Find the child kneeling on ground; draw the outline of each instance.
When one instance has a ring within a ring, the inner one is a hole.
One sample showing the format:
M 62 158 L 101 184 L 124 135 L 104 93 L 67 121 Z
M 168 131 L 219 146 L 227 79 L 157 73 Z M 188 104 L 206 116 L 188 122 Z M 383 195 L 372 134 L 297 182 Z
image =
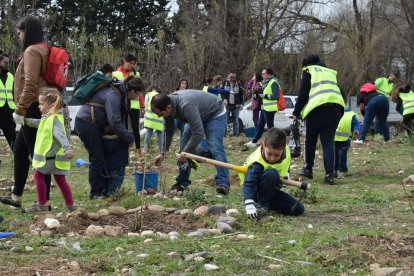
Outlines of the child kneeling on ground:
M 299 216 L 303 214 L 305 209 L 302 203 L 298 200 L 290 195 L 280 190 L 282 184 L 280 177 L 284 177 L 288 176 L 291 158 L 289 146 L 287 146 L 287 140 L 285 132 L 276 128 L 271 128 L 267 133 L 261 146 L 252 153 L 247 159 L 244 165 L 248 167 L 247 173 L 240 178 L 244 199 L 244 203 L 247 216 L 254 219 L 260 219 L 258 207 L 263 210 L 265 216 L 271 210 L 287 215 Z
M 66 134 L 62 110 L 63 106 L 63 100 L 59 90 L 52 88 L 42 90 L 39 96 L 39 109 L 42 114 L 42 119 L 25 118 L 25 125 L 35 128 L 38 128 L 35 143 L 32 164 L 35 170 L 34 179 L 37 195 L 37 203 L 31 207 L 22 211 L 27 213 L 46 212 L 50 211 L 50 206 L 47 201 L 47 190 L 44 177 L 48 174 L 53 174 L 54 178 L 62 193 L 66 206 L 70 212 L 75 211 L 77 207 L 74 203 L 71 189 L 65 178 L 70 172 L 70 161 L 74 155 Z

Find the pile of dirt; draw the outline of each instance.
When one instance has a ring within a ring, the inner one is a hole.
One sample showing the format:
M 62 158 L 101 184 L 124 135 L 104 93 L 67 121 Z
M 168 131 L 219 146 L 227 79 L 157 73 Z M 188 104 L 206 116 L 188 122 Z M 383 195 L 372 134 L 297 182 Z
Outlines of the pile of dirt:
M 173 231 L 193 231 L 201 228 L 205 228 L 209 225 L 199 218 L 192 215 L 181 215 L 172 213 L 143 210 L 142 227 L 140 230 L 141 220 L 141 213 L 135 214 L 133 213 L 120 216 L 114 215 L 108 215 L 99 217 L 99 219 L 95 220 L 83 215 L 79 216 L 74 216 L 67 219 L 57 219 L 68 228 L 68 231 L 76 233 L 80 235 L 85 235 L 86 230 L 89 225 L 106 226 L 106 225 L 122 227 L 124 235 L 130 232 L 135 232 L 147 230 L 151 230 L 157 232 L 167 233 Z M 40 216 L 30 223 L 35 224 L 36 228 L 46 229 L 44 222 L 46 216 Z

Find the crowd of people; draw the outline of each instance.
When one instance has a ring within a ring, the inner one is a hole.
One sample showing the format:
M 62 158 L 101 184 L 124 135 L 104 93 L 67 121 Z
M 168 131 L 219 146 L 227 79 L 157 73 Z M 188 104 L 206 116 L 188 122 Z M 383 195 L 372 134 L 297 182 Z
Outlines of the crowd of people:
M 146 90 L 139 73 L 136 69 L 137 59 L 133 54 L 123 56 L 122 64 L 116 70 L 109 64 L 104 65 L 97 71 L 112 80 L 110 84 L 96 90 L 78 112 L 75 119 L 75 131 L 89 154 L 88 180 L 90 185 L 89 199 L 94 200 L 103 199 L 117 192 L 122 186 L 129 157 L 129 149 L 135 146 L 135 153 L 138 160 L 142 160 L 143 153 L 149 153 L 152 134 L 157 136 L 158 152 L 153 163 L 160 167 L 170 146 L 176 129 L 181 131 L 178 160 L 178 175 L 171 189 L 181 193 L 190 186 L 191 166 L 182 152 L 196 153 L 202 142 L 206 140 L 213 159 L 227 163 L 227 155 L 223 140 L 225 136 L 239 136 L 239 113 L 248 97 L 252 99 L 253 120 L 256 127 L 256 135 L 245 145 L 252 148 L 259 147 L 246 159 L 247 172 L 241 179 L 246 214 L 255 220 L 273 210 L 286 215 L 301 216 L 306 209 L 300 201 L 281 190 L 281 177 L 288 177 L 291 158 L 285 132 L 273 127 L 282 88 L 271 67 L 255 74 L 247 84 L 247 94 L 235 71 L 230 71 L 226 79 L 219 75 L 206 79 L 202 89 L 190 89 L 188 79 L 179 80 L 175 93 L 163 93 L 159 87 L 153 86 Z M 22 210 L 28 213 L 45 212 L 52 210 L 49 202 L 51 175 L 53 175 L 63 195 L 65 205 L 70 212 L 76 209 L 70 186 L 64 177 L 70 173 L 70 161 L 74 155 L 70 142 L 67 113 L 61 91 L 50 85 L 43 77 L 48 59 L 49 49 L 41 45 L 44 41 L 42 24 L 34 16 L 26 16 L 17 26 L 22 50 L 15 77 L 7 69 L 9 56 L 0 51 L 0 126 L 14 155 L 14 173 L 15 185 L 10 196 L 0 198 L 1 203 L 17 208 L 22 208 L 21 199 L 31 165 L 33 169 L 37 195 L 36 204 Z M 293 113 L 294 120 L 306 120 L 305 165 L 296 175 L 312 179 L 316 147 L 319 139 L 323 148 L 324 182 L 333 185 L 336 179 L 346 177 L 348 170 L 347 154 L 353 138 L 358 145 L 364 142 L 374 120 L 386 143 L 390 140 L 387 118 L 389 110 L 388 96 L 397 103 L 397 109 L 403 116 L 403 125 L 411 136 L 414 125 L 414 94 L 408 85 L 396 86 L 397 79 L 394 74 L 363 85 L 357 96 L 357 103 L 364 117 L 362 128 L 357 114 L 346 107 L 347 97 L 337 84 L 337 72 L 329 67 L 315 53 L 303 58 L 303 69 L 299 94 Z M 230 191 L 230 182 L 228 169 L 216 165 L 215 187 L 217 194 L 228 195 Z M 144 118 L 145 137 L 143 151 L 141 151 L 139 124 L 140 117 Z M 227 134 L 227 125 L 230 118 L 233 124 L 232 134 Z M 16 136 L 15 130 L 16 124 L 22 125 Z M 260 144 L 266 125 L 267 131 Z

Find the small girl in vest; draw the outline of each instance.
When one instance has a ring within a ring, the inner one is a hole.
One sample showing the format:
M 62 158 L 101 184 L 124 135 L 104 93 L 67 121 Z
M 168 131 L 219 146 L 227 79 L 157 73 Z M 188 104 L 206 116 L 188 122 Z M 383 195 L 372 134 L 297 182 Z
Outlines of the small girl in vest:
M 258 208 L 262 210 L 264 214 L 271 210 L 279 212 L 285 215 L 289 215 L 298 216 L 304 214 L 304 206 L 297 199 L 286 193 L 280 190 L 282 184 L 280 178 L 288 176 L 290 164 L 290 150 L 287 144 L 287 140 L 285 132 L 276 128 L 271 128 L 267 133 L 261 146 L 254 151 L 247 159 L 244 165 L 249 167 L 245 175 L 240 175 L 244 200 L 245 210 L 248 217 L 254 219 L 259 219 L 259 212 Z
M 360 130 L 360 121 L 359 121 L 356 113 L 349 108 L 347 108 L 344 113 L 340 121 L 336 130 L 334 139 L 335 143 L 335 169 L 334 176 L 339 179 L 345 177 L 348 171 L 348 161 L 347 157 L 348 151 L 350 147 L 352 137 L 358 138 Z
M 407 132 L 410 137 L 414 132 L 414 93 L 409 85 L 404 85 L 406 86 L 401 86 L 396 88 L 392 93 L 391 100 L 397 103 L 396 107 L 396 111 L 400 113 L 403 117 L 402 125 Z
M 42 114 L 42 119 L 37 119 L 25 118 L 25 124 L 31 127 L 38 128 L 32 161 L 32 165 L 35 169 L 34 180 L 36 186 L 37 198 L 37 203 L 31 207 L 22 211 L 27 213 L 46 212 L 50 210 L 50 206 L 47 201 L 46 195 L 47 193 L 46 189 L 45 176 L 48 174 L 53 174 L 54 178 L 62 193 L 66 206 L 70 212 L 75 211 L 77 207 L 74 203 L 70 186 L 66 181 L 65 175 L 70 174 L 70 161 L 73 157 L 73 152 L 66 135 L 62 111 L 63 104 L 63 100 L 59 91 L 53 88 L 43 89 L 39 95 L 39 108 Z

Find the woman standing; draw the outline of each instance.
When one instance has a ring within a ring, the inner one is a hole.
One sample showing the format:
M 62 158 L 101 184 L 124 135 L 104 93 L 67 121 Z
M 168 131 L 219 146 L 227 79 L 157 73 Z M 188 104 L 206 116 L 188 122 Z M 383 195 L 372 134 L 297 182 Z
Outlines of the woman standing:
M 39 104 L 38 99 L 40 91 L 50 87 L 44 78 L 49 55 L 49 49 L 40 43 L 44 42 L 42 24 L 36 17 L 28 15 L 17 24 L 17 30 L 21 44 L 22 50 L 19 63 L 16 71 L 14 83 L 14 97 L 16 104 L 16 108 L 13 117 L 16 123 L 22 125 L 17 135 L 14 145 L 14 173 L 15 183 L 11 197 L 0 198 L 0 202 L 17 208 L 21 208 L 21 199 L 27 178 L 30 165 L 29 155 L 33 157 L 37 129 L 24 125 L 24 117 L 39 119 L 41 118 L 41 113 L 38 108 Z M 45 177 L 47 189 L 47 195 L 49 195 L 50 187 L 50 174 Z

